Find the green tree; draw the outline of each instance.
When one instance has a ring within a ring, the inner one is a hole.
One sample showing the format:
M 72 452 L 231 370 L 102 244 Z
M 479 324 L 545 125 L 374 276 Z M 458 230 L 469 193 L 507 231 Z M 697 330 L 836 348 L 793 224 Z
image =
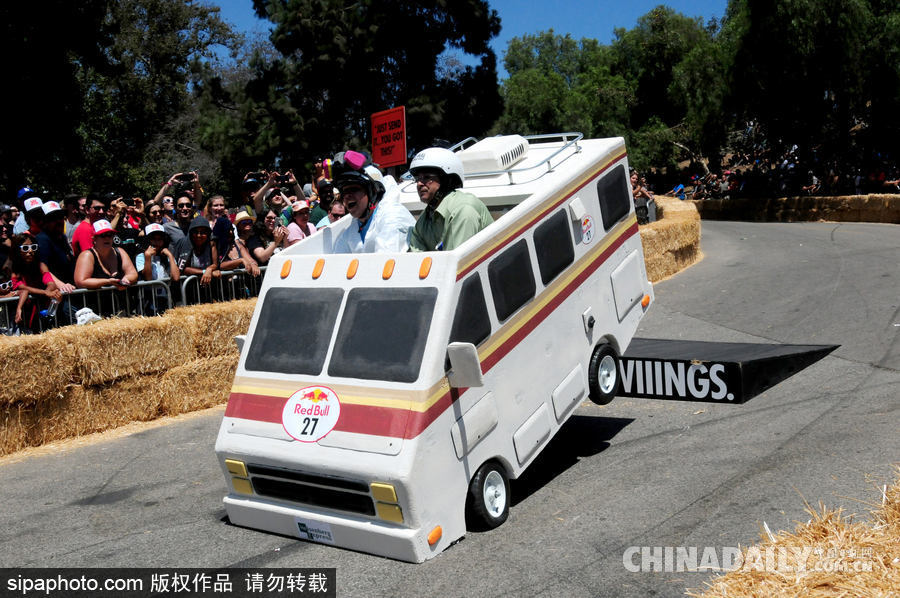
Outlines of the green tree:
M 37 183 L 56 193 L 77 189 L 154 192 L 162 180 L 172 172 L 157 172 L 153 166 L 161 166 L 157 152 L 162 148 L 186 158 L 180 169 L 195 166 L 198 156 L 188 120 L 195 120 L 191 86 L 204 61 L 214 60 L 217 47 L 233 44 L 236 38 L 218 16 L 218 9 L 183 0 L 98 0 L 72 3 L 61 0 L 39 0 L 27 3 L 3 3 L 1 10 L 5 44 L 14 81 L 19 82 L 10 121 L 14 123 L 0 150 L 4 165 L 3 182 L 10 188 L 26 182 Z M 180 155 L 170 151 L 183 144 Z
M 352 4 L 330 0 L 254 0 L 257 14 L 275 24 L 269 40 L 277 53 L 268 59 L 258 57 L 250 62 L 251 76 L 242 86 L 214 77 L 204 83 L 202 92 L 206 105 L 227 107 L 217 113 L 210 113 L 203 132 L 207 144 L 232 134 L 240 147 L 235 147 L 225 161 L 236 167 L 261 159 L 268 165 L 278 163 L 299 168 L 318 153 L 335 152 L 350 146 L 363 150 L 369 146 L 369 114 L 398 105 L 406 105 L 409 147 L 426 147 L 434 137 L 449 138 L 458 136 L 461 129 L 478 135 L 493 123 L 501 109 L 496 83 L 496 58 L 487 43 L 500 31 L 499 18 L 484 0 L 441 1 L 432 5 L 396 0 L 361 0 Z M 448 49 L 478 58 L 476 66 L 441 70 L 439 59 Z M 463 113 L 466 119 L 464 126 L 458 118 Z

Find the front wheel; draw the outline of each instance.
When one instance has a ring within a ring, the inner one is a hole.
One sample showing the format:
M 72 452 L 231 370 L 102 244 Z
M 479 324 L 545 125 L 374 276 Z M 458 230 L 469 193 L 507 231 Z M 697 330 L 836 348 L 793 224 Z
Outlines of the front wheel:
M 608 344 L 600 344 L 595 349 L 589 364 L 589 397 L 595 404 L 605 405 L 611 402 L 619 390 L 619 357 L 615 350 Z
M 489 530 L 497 527 L 507 520 L 509 513 L 509 501 L 510 491 L 508 478 L 503 468 L 494 462 L 489 462 L 482 465 L 473 477 L 469 487 L 466 508 L 467 528 L 475 530 Z

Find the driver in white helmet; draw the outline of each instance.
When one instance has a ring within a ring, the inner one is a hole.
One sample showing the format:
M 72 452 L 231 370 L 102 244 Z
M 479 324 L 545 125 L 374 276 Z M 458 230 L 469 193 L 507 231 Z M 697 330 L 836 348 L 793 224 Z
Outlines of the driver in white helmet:
M 408 250 L 407 240 L 409 230 L 415 223 L 415 219 L 400 202 L 400 190 L 392 176 L 383 176 L 366 155 L 353 151 L 347 151 L 336 155 L 333 163 L 334 173 L 334 185 L 339 191 L 347 213 L 354 221 L 336 238 L 332 252 L 343 253 L 403 252 Z
M 437 251 L 454 249 L 492 223 L 493 219 L 484 203 L 474 195 L 460 190 L 463 185 L 464 177 L 462 162 L 454 152 L 443 148 L 430 148 L 417 153 L 410 165 L 410 171 L 416 182 L 418 195 L 426 207 L 408 236 L 411 251 Z

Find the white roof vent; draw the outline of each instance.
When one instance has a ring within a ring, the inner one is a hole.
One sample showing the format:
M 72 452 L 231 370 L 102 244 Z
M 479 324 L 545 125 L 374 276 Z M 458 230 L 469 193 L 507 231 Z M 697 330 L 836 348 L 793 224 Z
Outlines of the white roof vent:
M 524 137 L 517 135 L 509 135 L 486 138 L 457 153 L 463 164 L 466 176 L 476 175 L 480 173 L 503 171 L 508 169 L 525 158 L 528 152 L 529 143 Z

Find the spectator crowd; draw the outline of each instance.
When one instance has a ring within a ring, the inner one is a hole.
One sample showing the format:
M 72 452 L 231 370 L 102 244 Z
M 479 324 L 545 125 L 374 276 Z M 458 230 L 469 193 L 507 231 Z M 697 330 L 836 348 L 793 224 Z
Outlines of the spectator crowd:
M 150 200 L 135 194 L 69 194 L 60 202 L 28 185 L 19 189 L 10 205 L 0 205 L 0 296 L 16 298 L 0 303 L 7 311 L 6 334 L 36 332 L 56 323 L 67 324 L 76 321 L 76 311 L 67 298 L 77 289 L 129 292 L 140 281 L 163 281 L 176 296 L 181 291 L 176 282 L 195 276 L 200 289 L 214 290 L 217 281 L 236 272 L 257 280 L 272 256 L 348 216 L 353 220 L 335 239 L 334 252 L 421 251 L 452 249 L 493 221 L 485 206 L 475 196 L 461 191 L 464 179 L 461 161 L 449 150 L 431 147 L 414 157 L 410 170 L 426 208 L 418 222 L 401 203 L 398 183 L 374 164 L 366 153 L 343 151 L 331 159 L 318 159 L 308 182 L 302 185 L 292 170 L 248 172 L 243 178 L 240 195 L 230 202 L 220 193 L 206 197 L 197 172 L 173 173 Z M 93 300 L 91 311 L 115 312 Z M 214 301 L 222 296 L 210 291 L 205 296 Z M 162 311 L 155 302 L 150 313 Z
M 815 148 L 806 150 L 793 144 L 780 151 L 774 151 L 761 139 L 755 123 L 749 122 L 734 146 L 741 148 L 725 156 L 720 172 L 710 172 L 706 167 L 695 163 L 675 175 L 676 179 L 656 177 L 656 181 L 663 183 L 657 191 L 680 199 L 721 200 L 744 198 L 769 198 L 807 195 L 812 196 L 857 195 L 887 193 L 900 193 L 900 169 L 891 155 L 875 154 L 857 164 L 821 160 Z

